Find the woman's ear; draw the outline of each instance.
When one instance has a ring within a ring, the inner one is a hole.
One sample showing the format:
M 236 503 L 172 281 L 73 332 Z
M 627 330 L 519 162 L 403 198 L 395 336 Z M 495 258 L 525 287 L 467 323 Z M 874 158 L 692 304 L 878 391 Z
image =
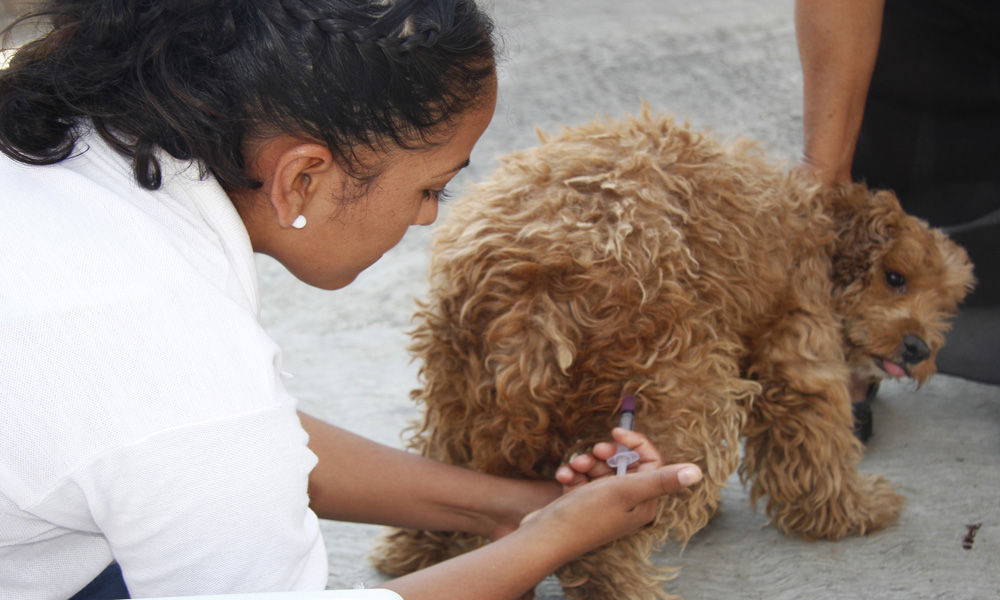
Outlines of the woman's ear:
M 291 227 L 297 218 L 306 214 L 313 202 L 318 199 L 329 201 L 329 190 L 342 180 L 343 173 L 330 152 L 325 146 L 314 143 L 297 143 L 281 150 L 274 160 L 269 195 L 270 203 L 274 210 L 279 225 L 284 228 Z

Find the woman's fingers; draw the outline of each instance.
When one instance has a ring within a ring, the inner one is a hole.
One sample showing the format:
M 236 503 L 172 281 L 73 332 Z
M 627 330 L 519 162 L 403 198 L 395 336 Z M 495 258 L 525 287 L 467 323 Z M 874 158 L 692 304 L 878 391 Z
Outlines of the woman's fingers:
M 622 486 L 622 500 L 627 507 L 637 506 L 647 501 L 656 499 L 663 495 L 670 494 L 699 482 L 703 477 L 701 469 L 695 464 L 682 463 L 670 465 L 624 477 L 615 479 L 615 485 Z
M 591 480 L 586 473 L 578 471 L 567 464 L 563 464 L 557 470 L 555 476 L 556 480 L 566 488 L 574 488 Z
M 644 434 L 618 427 L 612 430 L 613 442 L 602 442 L 595 445 L 591 452 L 576 456 L 568 463 L 559 467 L 556 472 L 556 480 L 567 488 L 572 489 L 587 481 L 604 477 L 615 472 L 606 462 L 620 451 L 620 446 L 639 455 L 638 464 L 630 466 L 630 472 L 651 470 L 661 467 L 664 462 L 659 452 Z
M 605 461 L 619 452 L 618 446 L 619 444 L 639 454 L 639 470 L 655 469 L 663 465 L 664 461 L 658 450 L 645 435 L 623 428 L 617 427 L 612 430 L 612 436 L 616 442 L 604 442 L 596 444 L 593 450 L 593 454 L 599 461 Z
M 664 495 L 671 494 L 700 481 L 703 476 L 699 467 L 693 464 L 676 464 L 637 473 L 628 477 L 617 478 L 624 487 L 623 492 L 627 510 L 634 512 L 639 522 L 636 527 L 645 525 L 655 517 L 658 498 Z
M 699 482 L 702 477 L 701 469 L 692 464 L 678 464 L 641 472 L 624 477 L 608 477 L 579 486 L 579 490 L 571 494 L 565 494 L 548 506 L 526 518 L 522 526 L 553 528 L 548 536 L 574 548 L 572 554 L 576 556 L 634 531 L 650 522 L 656 515 L 658 498 Z
M 568 464 L 561 465 L 556 472 L 556 480 L 565 487 L 572 488 L 596 478 L 606 475 L 610 470 L 606 463 L 595 458 L 592 454 L 587 453 L 575 456 Z

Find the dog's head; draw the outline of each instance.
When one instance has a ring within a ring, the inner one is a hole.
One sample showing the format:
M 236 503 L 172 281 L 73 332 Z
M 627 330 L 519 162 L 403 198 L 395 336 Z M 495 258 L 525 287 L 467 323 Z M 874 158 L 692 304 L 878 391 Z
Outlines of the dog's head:
M 825 201 L 837 231 L 836 249 L 833 259 L 834 296 L 844 324 L 846 358 L 853 372 L 866 379 L 899 378 L 908 376 L 922 383 L 936 371 L 935 359 L 959 305 L 975 284 L 971 264 L 965 251 L 939 230 L 929 228 L 925 222 L 905 214 L 893 194 L 885 191 L 872 192 L 862 185 L 849 185 L 829 191 Z

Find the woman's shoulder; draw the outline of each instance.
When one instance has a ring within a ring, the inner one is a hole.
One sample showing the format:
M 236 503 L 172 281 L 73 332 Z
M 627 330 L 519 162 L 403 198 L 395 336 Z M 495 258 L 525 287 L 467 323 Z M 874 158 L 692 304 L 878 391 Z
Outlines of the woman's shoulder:
M 116 152 L 95 134 L 84 132 L 78 141 L 74 155 L 55 165 L 27 166 L 5 157 L 0 162 L 0 173 L 6 184 L 0 191 L 3 217 L 0 221 L 0 236 L 7 241 L 5 257 L 0 257 L 0 272 L 7 281 L 28 280 L 14 292 L 23 298 L 34 287 L 39 293 L 78 302 L 71 293 L 105 295 L 107 290 L 126 289 L 130 295 L 198 292 L 198 281 L 209 282 L 209 287 L 220 288 L 246 310 L 257 312 L 256 276 L 252 248 L 239 216 L 221 187 L 210 177 L 203 177 L 195 164 L 164 157 L 165 184 L 158 190 L 144 190 L 133 180 L 127 159 Z M 57 289 L 71 294 L 53 294 Z
M 83 137 L 85 152 L 52 166 L 27 166 L 0 159 L 1 238 L 5 248 L 0 257 L 0 362 L 4 371 L 4 401 L 0 406 L 0 438 L 36 441 L 25 452 L 38 457 L 49 456 L 54 469 L 62 459 L 76 461 L 85 447 L 100 448 L 109 439 L 135 439 L 166 428 L 220 418 L 290 402 L 281 385 L 280 351 L 257 322 L 257 293 L 252 251 L 238 217 L 218 185 L 179 165 L 161 191 L 147 191 L 135 185 L 122 158 L 108 148 Z

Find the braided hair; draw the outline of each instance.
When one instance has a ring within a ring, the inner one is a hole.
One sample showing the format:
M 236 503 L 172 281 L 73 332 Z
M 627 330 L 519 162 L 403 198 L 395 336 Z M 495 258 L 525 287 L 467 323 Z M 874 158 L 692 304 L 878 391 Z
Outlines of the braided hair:
M 178 159 L 195 161 L 228 189 L 256 189 L 262 185 L 248 174 L 244 149 L 248 141 L 288 133 L 324 144 L 351 174 L 361 179 L 375 175 L 359 156 L 358 148 L 412 147 L 430 141 L 464 111 L 477 106 L 492 81 L 495 65 L 492 21 L 470 0 L 56 0 L 25 19 L 48 18 L 48 33 L 18 49 L 8 68 L 0 72 L 0 151 L 21 162 L 34 165 L 56 164 L 73 154 L 83 121 L 131 162 L 135 179 L 145 189 L 156 189 L 162 184 L 158 148 Z

